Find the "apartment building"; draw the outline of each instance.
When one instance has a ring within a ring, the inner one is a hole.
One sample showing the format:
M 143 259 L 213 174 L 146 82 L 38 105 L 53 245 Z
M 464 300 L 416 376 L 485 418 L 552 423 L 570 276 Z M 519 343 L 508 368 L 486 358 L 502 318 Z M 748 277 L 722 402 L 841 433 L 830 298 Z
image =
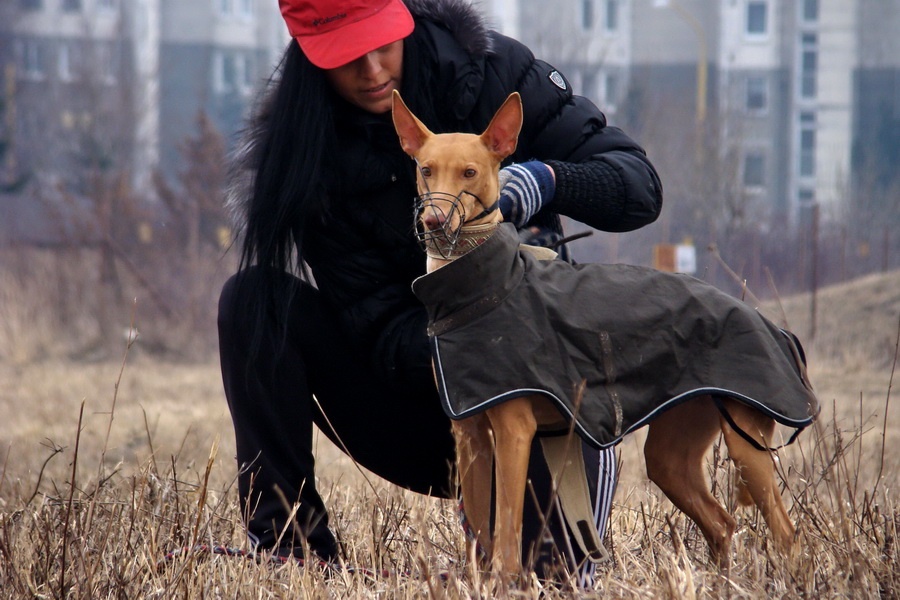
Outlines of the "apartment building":
M 255 93 L 270 75 L 289 39 L 276 0 L 208 0 L 198 1 L 162 0 L 160 51 L 160 131 L 163 168 L 170 171 L 177 163 L 177 143 L 185 133 L 193 130 L 197 112 L 202 109 L 211 116 L 218 129 L 227 136 L 232 136 L 239 128 L 245 112 Z
M 255 89 L 268 77 L 288 38 L 275 1 L 261 0 L 208 0 L 185 2 L 178 0 L 9 0 L 0 11 L 0 63 L 3 67 L 6 135 L 12 149 L 7 160 L 51 185 L 65 179 L 80 166 L 115 166 L 130 171 L 134 188 L 148 190 L 152 173 L 159 168 L 171 174 L 179 163 L 179 144 L 196 130 L 195 121 L 198 111 L 205 111 L 226 136 L 236 131 Z
M 551 11 L 539 0 L 494 0 L 487 5 L 501 29 L 515 35 L 568 73 L 576 90 L 593 98 L 614 121 L 628 113 L 624 98 L 640 98 L 640 113 L 632 116 L 630 127 L 653 129 L 670 143 L 662 152 L 684 151 L 687 141 L 704 147 L 707 168 L 731 169 L 736 183 L 729 190 L 764 209 L 759 212 L 771 220 L 800 226 L 814 207 L 824 219 L 841 220 L 861 194 L 889 194 L 900 185 L 894 164 L 900 152 L 900 3 L 868 0 L 561 0 Z
M 493 27 L 504 34 L 521 40 L 527 44 L 538 57 L 548 61 L 565 74 L 575 91 L 594 100 L 611 116 L 615 114 L 627 91 L 628 74 L 632 58 L 632 2 L 628 0 L 572 0 L 557 2 L 549 10 L 547 3 L 536 0 L 493 0 L 482 4 Z

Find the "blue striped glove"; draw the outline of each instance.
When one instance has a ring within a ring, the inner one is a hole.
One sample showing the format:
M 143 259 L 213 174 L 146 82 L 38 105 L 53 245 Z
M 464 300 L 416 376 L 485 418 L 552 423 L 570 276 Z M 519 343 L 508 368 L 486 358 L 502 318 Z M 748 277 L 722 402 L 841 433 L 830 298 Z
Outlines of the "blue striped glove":
M 522 163 L 514 164 L 500 170 L 499 175 L 500 190 L 499 207 L 506 222 L 511 222 L 518 228 L 522 228 L 541 208 L 552 200 L 555 192 L 555 184 L 552 171 L 549 166 L 539 161 L 529 161 Z

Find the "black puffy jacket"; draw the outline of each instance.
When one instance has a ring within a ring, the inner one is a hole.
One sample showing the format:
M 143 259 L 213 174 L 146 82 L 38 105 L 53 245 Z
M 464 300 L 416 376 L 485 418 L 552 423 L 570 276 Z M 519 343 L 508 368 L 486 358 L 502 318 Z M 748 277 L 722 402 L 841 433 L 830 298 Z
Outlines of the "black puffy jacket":
M 438 121 L 425 124 L 435 131 L 482 132 L 506 97 L 513 91 L 521 92 L 524 109 L 524 124 L 517 151 L 510 161 L 543 160 L 554 168 L 557 178 L 555 200 L 532 220 L 559 228 L 558 212 L 601 230 L 628 231 L 654 221 L 662 203 L 660 180 L 640 147 L 619 129 L 607 126 L 605 116 L 587 99 L 573 95 L 570 85 L 553 67 L 535 57 L 522 43 L 487 30 L 471 6 L 456 0 L 407 0 L 417 24 L 408 45 L 431 74 L 430 81 L 404 81 L 404 85 L 429 85 Z M 389 115 L 372 115 L 346 105 L 335 110 L 342 164 L 327 216 L 310 225 L 303 255 L 323 296 L 341 313 L 347 334 L 358 340 L 388 381 L 404 381 L 410 372 L 427 372 L 428 353 L 425 335 L 425 312 L 409 287 L 414 278 L 424 273 L 425 258 L 413 235 L 413 208 L 416 189 L 412 162 L 401 150 Z

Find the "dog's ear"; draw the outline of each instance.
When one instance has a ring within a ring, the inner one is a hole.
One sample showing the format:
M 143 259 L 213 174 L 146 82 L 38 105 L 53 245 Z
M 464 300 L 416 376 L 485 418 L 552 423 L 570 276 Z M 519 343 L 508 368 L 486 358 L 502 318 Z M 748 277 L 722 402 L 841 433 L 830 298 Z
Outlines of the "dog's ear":
M 400 139 L 402 149 L 413 158 L 427 139 L 433 135 L 417 117 L 408 109 L 397 90 L 393 90 L 392 99 L 392 117 L 395 129 Z
M 518 92 L 513 92 L 495 114 L 487 128 L 481 137 L 486 146 L 502 160 L 513 153 L 517 146 L 517 139 L 523 123 L 523 111 L 521 98 Z

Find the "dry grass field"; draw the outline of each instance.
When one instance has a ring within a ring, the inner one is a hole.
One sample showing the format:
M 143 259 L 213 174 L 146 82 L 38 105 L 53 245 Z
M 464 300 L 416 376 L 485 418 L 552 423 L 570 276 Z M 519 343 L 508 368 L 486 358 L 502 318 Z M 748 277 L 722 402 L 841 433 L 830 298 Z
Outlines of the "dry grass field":
M 344 545 L 346 563 L 360 569 L 329 573 L 319 568 L 220 555 L 196 548 L 202 544 L 246 549 L 237 508 L 232 430 L 215 360 L 167 362 L 143 352 L 140 340 L 117 358 L 83 363 L 49 353 L 28 361 L 0 350 L 0 598 L 483 598 L 504 595 L 520 598 L 612 597 L 617 598 L 897 598 L 900 594 L 900 560 L 897 539 L 900 516 L 900 398 L 891 389 L 900 377 L 894 373 L 900 313 L 900 271 L 820 291 L 816 298 L 817 330 L 814 342 L 808 345 L 812 379 L 824 405 L 820 420 L 793 445 L 778 452 L 785 500 L 800 531 L 801 552 L 789 561 L 771 553 L 765 527 L 756 511 L 741 508 L 730 568 L 722 572 L 709 562 L 702 535 L 646 481 L 640 452 L 641 432 L 621 444 L 622 473 L 612 516 L 610 543 L 616 562 L 600 569 L 594 590 L 580 591 L 533 582 L 511 591 L 468 570 L 454 505 L 396 489 L 358 468 L 320 436 L 317 441 L 319 485 Z M 784 301 L 786 321 L 805 339 L 809 331 L 810 298 L 800 297 Z M 711 484 L 722 502 L 731 503 L 730 466 L 715 450 L 710 465 Z M 0 346 L 11 347 L 10 330 L 21 336 L 27 325 L 13 328 L 10 319 L 24 311 L 0 295 Z M 772 305 L 765 310 L 779 320 L 782 309 Z

